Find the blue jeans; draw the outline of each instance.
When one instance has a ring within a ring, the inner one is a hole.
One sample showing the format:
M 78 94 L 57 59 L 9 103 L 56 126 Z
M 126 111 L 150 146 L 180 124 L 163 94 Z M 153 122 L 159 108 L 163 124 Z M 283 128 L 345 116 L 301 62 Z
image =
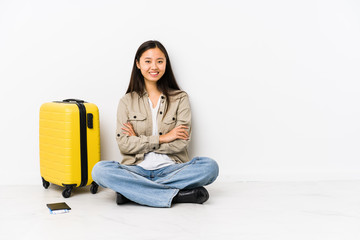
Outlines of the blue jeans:
M 217 178 L 219 170 L 217 163 L 213 159 L 202 157 L 197 157 L 186 163 L 172 165 L 155 170 L 146 170 L 139 166 L 133 165 L 123 165 L 115 161 L 101 161 L 96 164 L 92 171 L 93 180 L 102 187 L 109 188 L 121 194 L 130 200 L 139 204 L 155 207 L 171 207 L 173 197 L 177 194 L 180 189 L 190 189 L 211 184 Z

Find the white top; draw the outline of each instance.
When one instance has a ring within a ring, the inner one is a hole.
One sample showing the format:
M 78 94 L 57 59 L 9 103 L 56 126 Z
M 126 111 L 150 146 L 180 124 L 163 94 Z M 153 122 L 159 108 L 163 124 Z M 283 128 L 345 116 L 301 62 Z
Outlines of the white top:
M 150 152 L 146 154 L 145 153 L 144 160 L 140 163 L 137 165 L 147 170 L 154 170 L 174 164 L 176 163 L 165 154 L 161 154 L 153 152 Z M 152 112 L 152 123 L 153 127 L 152 131 L 152 135 L 158 135 L 157 116 L 158 111 L 160 107 L 161 98 L 159 96 L 159 99 L 155 108 L 152 107 L 152 103 L 149 97 L 149 100 L 150 108 Z

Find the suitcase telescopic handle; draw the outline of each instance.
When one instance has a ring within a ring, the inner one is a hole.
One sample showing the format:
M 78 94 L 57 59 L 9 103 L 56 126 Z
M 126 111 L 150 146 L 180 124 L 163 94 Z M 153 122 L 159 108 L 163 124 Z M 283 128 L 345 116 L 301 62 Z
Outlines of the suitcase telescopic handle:
M 62 101 L 65 102 L 71 102 L 84 103 L 85 101 L 84 100 L 76 99 L 66 99 Z

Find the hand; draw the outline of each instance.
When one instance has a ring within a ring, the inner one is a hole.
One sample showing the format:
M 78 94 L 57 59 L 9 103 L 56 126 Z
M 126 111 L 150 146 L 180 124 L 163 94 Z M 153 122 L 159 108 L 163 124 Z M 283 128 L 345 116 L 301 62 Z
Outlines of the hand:
M 173 141 L 177 139 L 185 140 L 189 140 L 189 134 L 187 129 L 189 129 L 189 127 L 182 125 L 176 127 L 166 134 L 160 136 L 159 139 L 159 143 L 168 143 Z
M 129 122 L 122 125 L 125 127 L 120 128 L 123 130 L 123 134 L 125 134 L 129 136 L 137 136 L 135 132 L 131 123 Z

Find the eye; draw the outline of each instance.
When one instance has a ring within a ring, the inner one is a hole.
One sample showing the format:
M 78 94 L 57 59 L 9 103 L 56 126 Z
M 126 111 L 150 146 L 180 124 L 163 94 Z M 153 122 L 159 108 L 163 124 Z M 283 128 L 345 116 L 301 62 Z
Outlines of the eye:
M 150 63 L 150 61 L 149 60 L 145 60 L 145 63 Z
M 165 61 L 159 60 L 161 61 L 158 61 L 159 64 L 161 64 Z

